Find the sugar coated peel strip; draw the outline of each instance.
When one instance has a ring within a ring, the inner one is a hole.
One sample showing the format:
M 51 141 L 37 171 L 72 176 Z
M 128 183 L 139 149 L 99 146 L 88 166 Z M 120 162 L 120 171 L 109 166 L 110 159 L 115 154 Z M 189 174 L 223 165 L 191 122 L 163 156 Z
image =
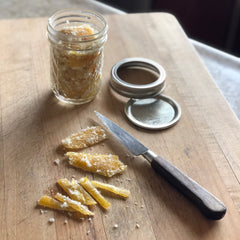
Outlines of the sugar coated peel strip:
M 55 196 L 56 199 L 62 202 L 66 205 L 67 205 L 84 215 L 93 216 L 94 214 L 94 213 L 90 211 L 87 207 L 87 206 L 81 204 L 80 202 L 73 200 L 70 198 L 59 193 L 58 192 Z
M 77 187 L 77 188 L 83 195 L 85 199 L 85 204 L 88 205 L 88 206 L 97 204 L 97 203 L 85 189 L 74 179 L 72 179 L 71 183 L 72 185 Z
M 87 177 L 83 177 L 85 178 L 81 178 L 79 182 L 80 182 L 80 184 L 84 187 L 86 191 L 91 194 L 91 195 L 104 209 L 108 209 L 111 205 L 101 194 L 92 184 Z
M 63 211 L 76 212 L 76 210 L 71 207 L 67 205 L 62 203 L 63 202 L 58 201 L 55 199 L 46 195 L 44 195 L 44 197 L 43 195 L 39 201 L 38 200 L 38 205 L 46 207 L 57 210 Z
M 82 149 L 93 145 L 98 143 L 108 138 L 107 135 L 106 131 L 101 127 L 99 126 L 93 126 L 82 130 L 81 132 L 73 134 L 70 136 L 62 140 L 62 144 L 65 148 L 70 149 L 74 149 L 74 150 L 78 149 Z
M 126 198 L 130 195 L 130 191 L 122 188 L 116 187 L 112 185 L 104 183 L 97 181 L 91 181 L 91 182 L 94 187 L 102 189 L 110 192 L 123 197 Z
M 122 163 L 119 159 L 117 155 L 114 155 L 110 154 L 108 155 L 98 154 L 80 153 L 72 152 L 67 152 L 66 155 L 69 159 L 69 163 L 73 166 L 83 169 L 83 170 L 99 174 L 107 177 L 111 177 L 116 174 L 121 173 L 125 170 L 127 166 Z
M 85 204 L 85 199 L 82 193 L 75 188 L 77 187 L 73 187 L 73 186 L 70 181 L 69 182 L 66 178 L 64 179 L 60 179 L 57 181 L 58 183 L 65 192 L 69 195 L 71 199 L 78 201 L 84 204 Z
M 73 179 L 72 182 L 71 182 L 65 178 L 66 179 L 60 179 L 57 181 L 58 183 L 62 188 L 69 196 L 72 199 L 80 202 L 83 204 L 88 205 L 92 205 L 96 204 L 96 202 L 84 189 L 81 185 L 79 185 L 77 181 Z

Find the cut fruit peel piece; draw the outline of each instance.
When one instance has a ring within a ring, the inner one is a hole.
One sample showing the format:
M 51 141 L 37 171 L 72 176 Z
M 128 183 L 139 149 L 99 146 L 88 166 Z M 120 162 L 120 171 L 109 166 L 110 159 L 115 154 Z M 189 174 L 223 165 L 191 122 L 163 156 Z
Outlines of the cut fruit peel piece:
M 71 184 L 79 191 L 83 194 L 85 200 L 85 204 L 90 206 L 91 205 L 96 205 L 97 203 L 85 189 L 74 179 L 72 179 Z
M 91 194 L 91 195 L 104 209 L 108 209 L 111 205 L 110 202 L 107 201 L 101 194 L 92 184 L 90 180 L 86 177 L 79 179 L 79 183 L 84 187 L 87 192 Z
M 106 131 L 101 127 L 99 126 L 93 126 L 82 130 L 78 133 L 73 134 L 70 136 L 62 140 L 62 144 L 65 148 L 74 150 L 81 149 L 94 145 L 108 138 Z
M 127 165 L 125 165 L 120 161 L 118 156 L 116 155 L 108 154 L 110 155 L 98 154 L 81 153 L 75 152 L 67 152 L 66 155 L 69 159 L 70 166 L 71 165 L 76 167 L 90 172 L 97 173 L 100 175 L 106 176 L 107 177 L 111 177 L 116 174 L 121 173 L 126 169 Z
M 91 181 L 91 182 L 94 187 L 102 189 L 110 192 L 123 197 L 126 198 L 130 195 L 130 191 L 122 188 L 117 187 L 113 185 L 104 183 L 97 181 Z
M 58 192 L 55 196 L 56 199 L 61 202 L 65 204 L 66 205 L 67 205 L 84 215 L 93 216 L 94 214 L 94 213 L 90 211 L 87 207 L 88 206 L 83 205 L 79 202 L 71 199 L 70 198 L 59 193 Z
M 69 206 L 64 205 L 62 202 L 58 201 L 55 199 L 46 195 L 44 195 L 44 197 L 43 195 L 39 201 L 38 200 L 38 205 L 45 207 L 46 207 L 57 210 L 63 211 L 76 212 L 76 210 Z
M 81 202 L 82 204 L 89 205 L 95 205 L 96 203 L 96 202 L 85 190 L 74 178 L 71 182 L 69 181 L 65 178 L 61 179 L 60 179 L 57 181 L 58 183 L 62 188 L 69 196 L 73 200 Z
M 58 183 L 64 191 L 68 194 L 71 199 L 78 201 L 84 204 L 85 204 L 85 199 L 82 193 L 76 189 L 77 188 L 73 186 L 70 181 L 69 182 L 66 178 L 64 179 L 60 179 L 57 181 Z
M 76 180 L 72 179 L 72 181 L 71 182 L 65 178 L 66 179 L 60 179 L 57 181 L 58 183 L 62 188 L 69 196 L 73 200 L 81 202 L 82 204 L 89 205 L 95 205 L 96 203 L 96 202 L 85 190 Z

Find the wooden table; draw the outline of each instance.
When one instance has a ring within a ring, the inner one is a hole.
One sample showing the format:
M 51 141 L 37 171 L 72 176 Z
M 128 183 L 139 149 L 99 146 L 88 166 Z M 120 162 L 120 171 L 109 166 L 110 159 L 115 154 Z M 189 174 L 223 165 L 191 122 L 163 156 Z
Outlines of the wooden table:
M 101 90 L 93 102 L 79 107 L 70 106 L 59 103 L 51 93 L 49 75 L 49 53 L 46 32 L 47 19 L 1 20 L 0 25 L 0 47 L 1 51 L 0 62 L 0 127 L 0 229 L 1 239 L 117 239 L 212 239 L 238 239 L 240 234 L 239 222 L 240 192 L 240 124 L 223 97 L 174 17 L 164 13 L 153 13 L 151 14 L 121 15 L 108 16 L 109 28 L 109 36 L 105 51 L 105 62 Z M 228 209 L 225 217 L 219 221 L 211 221 L 205 218 L 190 202 L 156 174 L 142 157 L 130 158 L 126 150 L 111 138 L 104 143 L 85 150 L 94 153 L 116 153 L 128 167 L 123 174 L 107 179 L 69 167 L 64 158 L 63 152 L 59 151 L 59 144 L 62 139 L 70 134 L 95 123 L 94 109 L 110 118 L 140 140 L 152 150 L 167 159 L 206 188 L 224 202 Z M 165 131 L 145 131 L 131 125 L 124 116 L 123 109 L 127 99 L 120 98 L 108 88 L 111 66 L 121 59 L 127 57 L 145 57 L 156 61 L 166 69 L 167 74 L 165 94 L 175 99 L 182 107 L 182 116 L 178 124 Z M 113 207 L 105 213 L 99 206 L 94 209 L 95 217 L 91 220 L 78 221 L 70 218 L 65 214 L 50 210 L 46 213 L 40 215 L 40 210 L 36 205 L 37 200 L 55 186 L 57 179 L 66 177 L 70 179 L 73 175 L 77 178 L 85 176 L 127 188 L 131 191 L 131 196 L 126 201 L 108 197 Z M 56 221 L 50 225 L 48 221 L 52 216 Z M 56 158 L 60 159 L 60 165 L 53 164 Z M 63 224 L 67 218 L 69 224 Z M 113 227 L 118 223 L 118 228 Z

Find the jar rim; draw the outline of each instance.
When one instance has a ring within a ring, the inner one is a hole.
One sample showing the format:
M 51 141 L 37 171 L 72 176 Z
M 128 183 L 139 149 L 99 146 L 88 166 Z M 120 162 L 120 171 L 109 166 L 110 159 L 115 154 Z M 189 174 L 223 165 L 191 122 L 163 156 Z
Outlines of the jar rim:
M 103 36 L 107 33 L 108 27 L 107 21 L 105 19 L 100 13 L 93 11 L 86 10 L 82 10 L 75 8 L 71 8 L 67 9 L 64 9 L 56 11 L 53 15 L 49 17 L 48 22 L 47 32 L 47 36 L 51 39 L 51 36 L 55 36 L 60 40 L 65 41 L 69 41 L 73 43 L 84 42 L 88 42 L 95 41 Z M 65 34 L 58 30 L 56 30 L 56 26 L 54 26 L 54 22 L 55 22 L 60 19 L 70 17 L 78 17 L 87 19 L 91 17 L 90 16 L 93 16 L 101 22 L 103 26 L 95 33 L 85 36 L 77 36 L 69 35 Z M 91 15 L 89 16 L 85 16 L 87 15 Z

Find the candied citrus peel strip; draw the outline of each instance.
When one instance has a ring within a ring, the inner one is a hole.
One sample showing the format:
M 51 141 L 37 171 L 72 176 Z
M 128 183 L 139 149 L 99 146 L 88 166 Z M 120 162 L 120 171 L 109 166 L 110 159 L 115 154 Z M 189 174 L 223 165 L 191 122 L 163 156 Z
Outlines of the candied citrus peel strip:
M 84 189 L 81 185 L 79 185 L 77 181 L 73 179 L 71 182 L 65 178 L 66 179 L 60 179 L 57 181 L 58 183 L 62 188 L 70 197 L 72 199 L 81 202 L 82 204 L 91 205 L 95 205 L 96 203 L 96 202 Z
M 71 183 L 73 186 L 77 186 L 76 187 L 83 195 L 85 199 L 85 204 L 91 206 L 89 205 L 93 205 L 97 204 L 97 203 L 85 189 L 74 179 L 72 179 Z
M 89 210 L 86 206 L 81 204 L 80 202 L 70 199 L 70 198 L 59 193 L 57 193 L 54 197 L 58 200 L 63 203 L 67 206 L 67 205 L 79 212 L 83 214 L 84 215 L 92 216 L 95 214 Z
M 74 134 L 62 140 L 62 144 L 65 148 L 70 149 L 80 149 L 88 147 L 98 143 L 108 138 L 107 135 L 106 131 L 101 127 L 99 126 L 93 126 L 82 130 L 81 132 Z
M 79 182 L 80 182 L 80 184 L 84 187 L 87 192 L 91 194 L 91 195 L 104 209 L 108 209 L 111 205 L 101 194 L 92 184 L 87 177 L 83 177 L 85 178 L 81 178 Z
M 113 185 L 108 184 L 97 181 L 91 181 L 91 182 L 94 187 L 102 189 L 110 192 L 115 194 L 126 198 L 130 195 L 130 191 L 128 190 L 113 186 Z
M 72 199 L 80 202 L 84 204 L 85 204 L 85 199 L 82 193 L 76 189 L 76 187 L 71 184 L 71 182 L 66 179 L 60 179 L 57 181 L 58 183 L 62 188 L 70 197 Z
M 38 200 L 38 205 L 39 205 L 53 209 L 64 211 L 75 212 L 77 211 L 71 207 L 66 205 L 61 202 L 60 202 L 53 198 L 46 195 L 44 195 L 44 197 L 43 195 L 39 201 Z
M 67 152 L 66 155 L 69 159 L 69 163 L 73 166 L 77 167 L 90 172 L 97 173 L 104 176 L 109 177 L 111 177 L 116 174 L 121 173 L 125 170 L 127 166 L 122 163 L 119 159 L 117 155 L 108 154 L 110 155 L 96 154 L 83 153 L 73 152 Z

